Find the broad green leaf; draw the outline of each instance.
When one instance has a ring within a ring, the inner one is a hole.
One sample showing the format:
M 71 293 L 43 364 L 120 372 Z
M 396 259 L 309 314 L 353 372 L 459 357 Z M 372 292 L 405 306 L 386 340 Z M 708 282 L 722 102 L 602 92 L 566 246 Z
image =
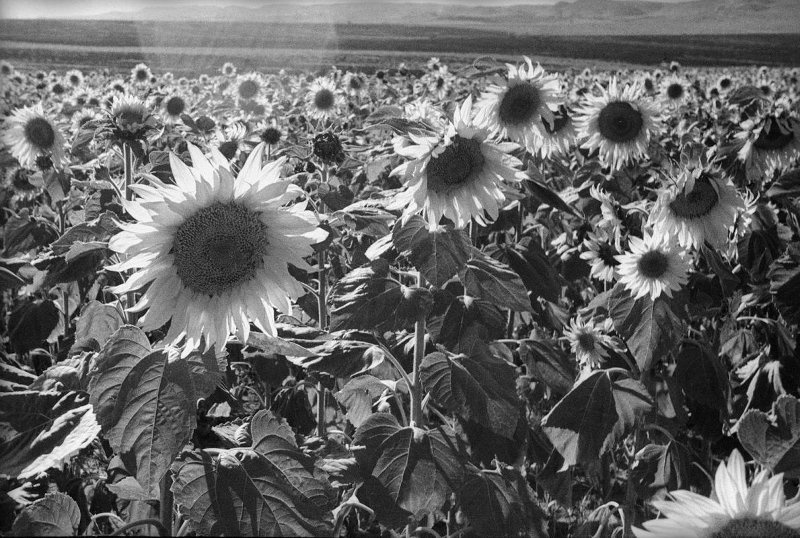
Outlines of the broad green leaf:
M 11 477 L 28 478 L 52 468 L 59 468 L 81 449 L 89 445 L 100 431 L 88 395 L 81 392 L 62 393 L 53 391 L 41 392 L 33 390 L 0 394 L 0 453 L 4 454 L 0 460 L 0 473 Z
M 336 497 L 325 476 L 296 445 L 293 432 L 289 426 L 267 411 L 258 411 L 251 423 L 252 447 L 208 452 L 202 450 L 184 453 L 174 465 L 175 476 L 172 488 L 181 513 L 190 520 L 199 533 L 206 534 L 272 536 L 327 536 L 332 532 L 331 513 Z
M 687 478 L 686 460 L 687 456 L 684 449 L 678 444 L 672 441 L 665 445 L 649 444 L 637 452 L 630 472 L 630 476 L 640 496 L 647 499 L 655 495 L 663 496 L 665 492 L 684 488 Z
M 413 324 L 415 319 L 407 315 L 403 309 L 404 291 L 395 280 L 388 278 L 388 264 L 385 260 L 379 259 L 346 274 L 331 290 L 331 330 L 359 329 L 385 331 L 403 328 Z
M 272 355 L 276 354 L 295 357 L 310 357 L 314 354 L 298 344 L 279 337 L 255 332 L 250 332 L 247 342 L 247 345 L 258 349 L 268 355 Z
M 542 537 L 547 536 L 541 512 L 532 501 L 527 490 L 521 496 L 518 487 L 528 488 L 527 484 L 519 480 L 515 483 L 507 479 L 500 472 L 474 469 L 468 475 L 458 495 L 463 510 L 469 521 L 469 525 L 480 536 L 519 536 Z
M 593 372 L 578 383 L 550 412 L 542 421 L 542 428 L 555 447 L 564 459 L 563 468 L 580 463 L 593 463 L 603 453 L 609 450 L 635 422 L 635 418 L 652 407 L 646 388 L 639 382 L 627 377 L 627 372 L 618 369 Z
M 75 243 L 107 242 L 112 235 L 119 231 L 115 215 L 110 212 L 105 212 L 93 221 L 78 224 L 66 230 L 62 236 L 51 245 L 54 254 L 59 255 L 67 255 Z
M 676 355 L 676 366 L 674 375 L 686 395 L 708 407 L 715 409 L 724 409 L 727 403 L 728 381 L 728 374 L 719 356 L 706 346 L 691 340 L 685 340 Z
M 120 328 L 124 323 L 122 316 L 117 308 L 112 305 L 107 305 L 96 301 L 92 301 L 84 306 L 76 323 L 75 339 L 78 340 L 89 338 L 93 338 L 102 346 L 108 341 L 112 334 Z
M 566 394 L 572 388 L 575 378 L 575 364 L 560 349 L 555 342 L 528 340 L 521 340 L 519 347 L 520 358 L 526 366 L 528 374 L 538 381 L 542 382 L 559 394 Z
M 513 438 L 519 413 L 519 402 L 516 392 L 516 372 L 512 365 L 494 356 L 486 345 L 475 345 L 470 355 L 461 355 L 450 358 L 445 353 L 437 352 L 430 354 L 424 358 L 420 371 L 422 383 L 432 399 L 450 412 L 455 413 L 465 420 L 474 421 L 497 434 L 509 438 Z
M 799 247 L 795 244 L 788 249 L 786 254 L 773 263 L 767 276 L 770 281 L 770 290 L 778 307 L 789 322 L 800 323 L 800 308 L 798 298 L 800 294 L 800 251 Z
M 81 517 L 79 506 L 71 497 L 60 492 L 48 493 L 48 494 L 22 509 L 12 525 L 12 535 L 21 537 L 30 536 L 73 536 L 77 535 Z
M 506 318 L 499 308 L 489 302 L 469 296 L 460 295 L 456 297 L 444 290 L 437 290 L 434 294 L 434 309 L 431 313 L 427 327 L 432 339 L 437 343 L 453 350 L 461 340 L 477 334 L 483 339 L 487 340 L 501 337 L 505 328 Z
M 89 388 L 99 421 L 110 444 L 145 491 L 153 498 L 158 498 L 158 484 L 174 459 L 190 438 L 196 424 L 196 401 L 211 393 L 222 378 L 224 367 L 218 363 L 211 350 L 205 354 L 195 352 L 185 359 L 179 358 L 177 350 L 165 350 L 149 351 L 145 335 L 137 328 L 124 326 L 114 334 L 98 356 L 95 368 L 91 371 Z
M 41 346 L 58 324 L 61 318 L 60 312 L 52 300 L 36 300 L 22 303 L 11 314 L 8 322 L 9 332 L 9 340 L 15 351 L 20 354 Z
M 649 370 L 653 363 L 668 354 L 679 341 L 683 328 L 682 321 L 673 311 L 669 301 L 663 295 L 654 301 L 648 296 L 635 299 L 622 284 L 617 284 L 613 290 L 609 300 L 609 312 L 615 328 L 626 342 L 640 370 Z
M 428 230 L 427 222 L 419 216 L 414 216 L 404 223 L 398 221 L 395 225 L 392 237 L 393 242 L 397 250 L 408 259 L 415 268 L 419 270 L 426 280 L 435 286 L 441 287 L 462 269 L 470 256 L 471 246 L 469 239 L 462 230 L 456 230 L 451 227 L 440 227 L 432 232 Z
M 770 414 L 754 409 L 747 411 L 739 422 L 737 435 L 745 450 L 760 464 L 776 473 L 783 472 L 792 477 L 800 477 L 800 400 L 790 395 L 782 395 L 777 399 Z
M 473 257 L 467 262 L 466 266 L 460 273 L 461 280 L 468 294 L 474 297 L 479 297 L 503 309 L 508 309 L 519 312 L 532 310 L 527 291 L 519 275 L 506 266 L 473 248 Z
M 364 446 L 365 450 L 357 452 L 356 457 L 363 472 L 377 479 L 395 506 L 412 514 L 435 511 L 441 508 L 450 493 L 459 489 L 463 481 L 464 471 L 461 456 L 457 453 L 452 441 L 439 430 L 426 430 L 415 427 L 402 428 L 392 415 L 385 413 L 376 413 L 366 420 L 356 432 L 353 444 Z
M 345 384 L 343 388 L 334 395 L 337 401 L 347 409 L 346 416 L 349 421 L 357 428 L 372 414 L 372 407 L 376 399 L 379 398 L 388 387 L 379 379 L 370 375 L 363 375 L 353 378 Z
M 339 378 L 346 378 L 370 370 L 383 362 L 384 358 L 383 352 L 379 347 L 367 342 L 351 340 L 326 340 L 308 349 L 312 354 L 307 357 L 286 357 L 289 361 L 308 370 L 324 372 Z
M 517 244 L 512 246 L 506 245 L 488 247 L 486 252 L 493 258 L 508 266 L 519 275 L 526 288 L 531 292 L 534 297 L 541 297 L 552 302 L 557 302 L 560 295 L 561 287 L 558 274 L 549 261 L 546 254 L 539 245 L 538 241 L 526 236 Z

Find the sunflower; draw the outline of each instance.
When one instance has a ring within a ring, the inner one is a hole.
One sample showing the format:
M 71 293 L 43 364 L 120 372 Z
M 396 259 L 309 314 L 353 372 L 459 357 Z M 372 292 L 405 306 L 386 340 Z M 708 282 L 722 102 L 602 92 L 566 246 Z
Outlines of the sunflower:
M 768 170 L 786 170 L 800 154 L 800 120 L 794 117 L 786 116 L 779 117 L 773 115 L 765 117 L 762 122 L 758 123 L 748 119 L 740 125 L 744 129 L 735 135 L 741 144 L 737 157 L 750 169 L 754 169 L 759 176 Z
M 285 205 L 304 193 L 300 188 L 279 177 L 284 158 L 262 167 L 263 144 L 259 144 L 250 155 L 236 178 L 231 173 L 226 159 L 213 148 L 210 162 L 195 145 L 187 144 L 193 164 L 190 168 L 171 153 L 170 160 L 176 185 L 154 187 L 135 186 L 140 202 L 126 202 L 125 209 L 136 219 L 110 240 L 109 247 L 124 256 L 124 261 L 111 267 L 115 272 L 139 268 L 113 292 L 123 294 L 149 286 L 137 304 L 129 309 L 134 312 L 147 311 L 140 321 L 145 330 L 154 330 L 172 319 L 166 341 L 174 344 L 186 335 L 186 350 L 200 346 L 201 338 L 221 352 L 230 333 L 236 329 L 243 342 L 249 337 L 249 318 L 264 332 L 274 335 L 274 309 L 291 314 L 291 301 L 304 293 L 303 287 L 289 274 L 288 265 L 311 270 L 303 258 L 314 253 L 311 245 L 324 239 L 325 232 L 318 229 L 315 214 L 305 210 L 305 203 L 289 207 Z
M 464 228 L 473 218 L 484 223 L 484 212 L 495 220 L 506 198 L 501 187 L 502 179 L 515 182 L 525 179 L 525 174 L 515 168 L 522 164 L 518 159 L 508 154 L 518 146 L 511 143 L 494 144 L 486 141 L 489 133 L 471 124 L 472 100 L 469 96 L 460 107 L 456 109 L 453 122 L 449 124 L 444 137 L 409 135 L 413 143 L 408 145 L 395 144 L 395 149 L 400 155 L 414 159 L 399 166 L 392 171 L 392 175 L 403 175 L 408 188 L 398 196 L 393 206 L 404 209 L 406 217 L 422 210 L 431 230 L 436 229 L 442 217 L 450 219 L 459 228 Z
M 15 69 L 12 64 L 5 60 L 0 60 L 0 75 L 7 77 L 12 75 Z
M 768 470 L 757 473 L 748 487 L 745 462 L 738 450 L 734 449 L 725 465 L 723 461 L 717 469 L 714 482 L 714 489 L 710 498 L 685 490 L 678 490 L 670 493 L 672 500 L 652 501 L 653 506 L 665 517 L 644 522 L 644 529 L 634 528 L 634 534 L 639 538 L 706 538 L 747 537 L 800 538 L 800 504 L 797 500 L 787 501 L 783 489 L 783 473 L 778 474 L 770 478 Z
M 672 243 L 645 233 L 643 239 L 631 235 L 629 241 L 630 251 L 615 257 L 619 264 L 617 268 L 620 282 L 637 298 L 649 295 L 653 301 L 664 292 L 668 297 L 672 297 L 672 292 L 680 289 L 688 281 L 689 262 L 685 259 L 684 252 L 678 250 Z
M 680 245 L 685 248 L 699 248 L 706 242 L 719 250 L 727 245 L 729 232 L 736 220 L 737 216 L 744 208 L 744 202 L 730 179 L 724 176 L 719 169 L 704 170 L 697 168 L 682 170 L 674 181 L 666 184 L 660 189 L 655 206 L 649 217 L 649 222 L 653 227 L 655 237 L 675 237 Z
M 716 81 L 716 87 L 720 94 L 724 94 L 728 92 L 732 89 L 733 85 L 733 81 L 729 75 L 723 75 Z
M 689 83 L 684 79 L 675 75 L 673 75 L 663 79 L 661 82 L 661 97 L 664 102 L 672 106 L 677 106 L 683 103 L 688 97 Z
M 335 83 L 331 79 L 324 77 L 318 77 L 309 87 L 305 99 L 307 113 L 310 117 L 320 121 L 333 118 L 338 115 L 341 109 L 344 105 L 344 98 L 338 90 Z
M 262 84 L 260 78 L 255 74 L 251 73 L 251 74 L 240 76 L 237 83 L 233 89 L 237 98 L 240 100 L 248 101 L 256 98 L 262 90 Z
M 604 237 L 604 233 L 597 234 L 589 233 L 583 242 L 587 249 L 580 254 L 580 258 L 586 260 L 590 265 L 590 276 L 604 282 L 610 282 L 614 280 L 616 268 L 619 264 L 615 257 L 620 253 L 618 251 L 610 240 Z
M 638 85 L 627 85 L 622 91 L 618 87 L 616 79 L 612 79 L 607 90 L 601 88 L 601 96 L 585 95 L 586 100 L 575 119 L 579 137 L 586 139 L 582 147 L 589 150 L 599 150 L 601 162 L 615 170 L 634 159 L 642 158 L 646 155 L 651 133 L 656 130 L 657 109 L 652 103 L 640 97 Z
M 566 155 L 569 151 L 570 147 L 575 143 L 576 133 L 572 119 L 569 112 L 565 106 L 561 105 L 553 115 L 553 123 L 543 122 L 544 127 L 539 144 L 539 150 L 542 158 L 547 159 L 555 155 Z
M 184 98 L 178 95 L 172 95 L 163 101 L 163 114 L 164 120 L 168 123 L 176 123 L 181 119 L 181 115 L 186 111 L 186 102 Z
M 149 83 L 152 76 L 152 73 L 147 65 L 143 63 L 138 63 L 131 71 L 131 82 L 136 85 L 145 85 Z
M 525 57 L 526 65 L 516 66 L 507 63 L 508 75 L 504 84 L 494 84 L 489 86 L 476 103 L 476 114 L 475 123 L 502 138 L 508 138 L 522 145 L 533 153 L 539 149 L 544 129 L 543 122 L 552 125 L 554 121 L 553 109 L 557 109 L 559 104 L 556 95 L 559 89 L 558 80 L 553 76 L 546 76 L 544 70 L 538 65 L 534 68 L 530 59 Z
M 80 87 L 84 81 L 84 75 L 80 70 L 74 69 L 66 72 L 66 78 L 70 85 L 74 87 Z
M 65 160 L 64 143 L 64 137 L 54 121 L 44 112 L 41 102 L 31 107 L 26 107 L 16 110 L 6 121 L 7 127 L 3 135 L 3 141 L 10 149 L 12 156 L 18 160 L 21 166 L 31 169 L 36 165 L 38 156 L 47 156 L 55 166 L 60 166 Z
M 569 341 L 571 349 L 581 366 L 591 369 L 598 369 L 608 357 L 607 347 L 613 346 L 611 338 L 605 333 L 611 330 L 611 320 L 607 319 L 602 325 L 595 325 L 594 320 L 583 321 L 579 316 L 570 320 L 569 327 L 564 329 L 564 337 Z
M 138 140 L 143 140 L 151 129 L 155 127 L 155 119 L 143 101 L 136 97 L 124 95 L 115 99 L 108 114 L 110 122 L 110 129 L 115 140 L 119 142 Z
M 222 74 L 227 77 L 232 77 L 236 75 L 236 67 L 230 62 L 225 62 L 221 70 Z

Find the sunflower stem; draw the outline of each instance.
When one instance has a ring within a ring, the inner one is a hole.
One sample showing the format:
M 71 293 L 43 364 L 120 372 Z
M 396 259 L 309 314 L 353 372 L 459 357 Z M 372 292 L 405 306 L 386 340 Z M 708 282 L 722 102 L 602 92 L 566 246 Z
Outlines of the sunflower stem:
M 318 323 L 321 330 L 326 330 L 327 324 L 327 306 L 326 302 L 327 288 L 327 271 L 326 267 L 327 259 L 327 252 L 324 248 L 317 253 L 318 269 Z M 317 401 L 316 408 L 317 430 L 317 436 L 323 438 L 325 434 L 325 422 L 326 394 L 321 382 L 317 383 Z M 323 163 L 321 171 L 321 183 L 326 183 L 328 174 L 328 165 Z M 324 215 L 325 209 L 325 203 L 320 199 L 319 202 L 319 213 Z
M 122 144 L 123 156 L 124 177 L 125 181 L 124 186 L 125 197 L 126 201 L 133 201 L 133 190 L 130 188 L 133 182 L 133 169 L 134 165 L 133 156 L 133 151 L 128 142 Z M 135 292 L 131 291 L 126 294 L 126 308 L 129 309 L 133 307 L 135 303 Z M 137 317 L 135 313 L 128 311 L 127 313 L 129 325 L 135 325 L 137 321 Z
M 171 490 L 172 481 L 171 476 L 169 471 L 167 471 L 160 481 L 160 520 L 162 525 L 168 532 L 169 537 L 173 535 L 173 494 Z
M 411 399 L 411 426 L 422 427 L 423 423 L 422 404 L 423 395 L 420 379 L 420 372 L 421 366 L 424 356 L 426 325 L 426 314 L 423 312 L 419 314 L 415 324 L 415 337 L 414 358 L 412 376 Z M 422 287 L 422 277 L 421 273 L 417 272 L 417 287 Z

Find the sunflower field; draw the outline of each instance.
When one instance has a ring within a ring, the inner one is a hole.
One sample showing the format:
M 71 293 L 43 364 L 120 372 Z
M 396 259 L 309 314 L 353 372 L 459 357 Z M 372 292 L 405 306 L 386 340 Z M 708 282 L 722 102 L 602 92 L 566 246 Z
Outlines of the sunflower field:
M 191 79 L 136 66 L 128 73 L 35 72 L 0 63 L 2 347 L 0 361 L 0 535 L 481 537 L 800 538 L 800 88 L 797 68 L 689 68 L 674 62 L 650 69 L 548 71 L 524 56 L 507 64 L 485 57 L 457 67 L 438 61 L 365 72 L 240 72 L 231 62 Z

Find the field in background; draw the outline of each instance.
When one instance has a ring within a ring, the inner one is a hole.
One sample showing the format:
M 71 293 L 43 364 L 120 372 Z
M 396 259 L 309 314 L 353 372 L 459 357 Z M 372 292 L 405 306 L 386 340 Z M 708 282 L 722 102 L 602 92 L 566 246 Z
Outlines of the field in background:
M 616 65 L 653 65 L 675 59 L 686 65 L 800 65 L 800 34 L 689 36 L 569 36 L 520 35 L 494 30 L 479 30 L 464 28 L 387 25 L 341 24 L 334 25 L 245 23 L 23 20 L 2 20 L 0 24 L 0 56 L 21 67 L 50 69 L 71 66 L 125 70 L 142 60 L 158 71 L 169 70 L 182 76 L 210 71 L 231 60 L 243 69 L 275 70 L 281 68 L 307 69 L 325 68 L 333 64 L 370 71 L 382 67 L 393 67 L 403 61 L 410 65 L 438 55 L 447 63 L 463 63 L 485 54 L 507 59 L 525 54 L 552 68 L 589 65 L 612 67 Z

